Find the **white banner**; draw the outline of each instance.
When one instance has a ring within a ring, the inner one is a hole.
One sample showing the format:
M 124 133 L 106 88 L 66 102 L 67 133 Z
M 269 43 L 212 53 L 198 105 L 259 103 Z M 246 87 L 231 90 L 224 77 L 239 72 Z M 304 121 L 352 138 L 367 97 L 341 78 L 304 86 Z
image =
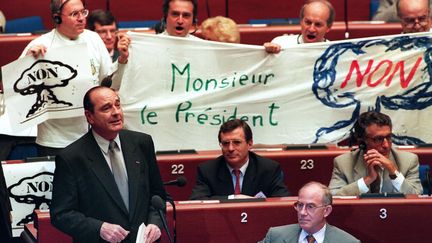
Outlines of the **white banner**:
M 33 221 L 33 211 L 36 209 L 44 210 L 48 209 L 51 203 L 53 178 L 55 166 L 55 164 L 52 160 L 51 162 L 32 162 L 24 163 L 2 164 L 6 182 L 12 207 L 12 228 L 14 237 L 19 236 L 23 229 L 25 224 Z
M 127 128 L 152 134 L 157 150 L 186 149 L 218 149 L 217 133 L 220 126 L 227 119 L 238 118 L 248 121 L 253 130 L 255 143 L 276 144 L 281 143 L 296 144 L 337 142 L 347 137 L 359 113 L 372 109 L 378 110 L 391 116 L 395 135 L 394 142 L 400 144 L 432 142 L 432 133 L 430 128 L 432 96 L 430 73 L 432 69 L 430 57 L 431 34 L 388 36 L 343 41 L 301 45 L 285 49 L 279 55 L 267 54 L 261 46 L 241 45 L 133 33 L 129 33 L 132 38 L 129 61 L 126 67 L 120 91 Z
M 31 127 L 48 119 L 63 118 L 83 115 L 82 103 L 82 99 L 85 93 L 92 85 L 87 81 L 92 79 L 90 67 L 88 63 L 87 48 L 85 44 L 74 45 L 67 48 L 57 48 L 47 51 L 44 57 L 35 58 L 31 56 L 27 56 L 19 59 L 2 67 L 3 80 L 6 111 L 9 115 L 11 128 L 16 131 Z

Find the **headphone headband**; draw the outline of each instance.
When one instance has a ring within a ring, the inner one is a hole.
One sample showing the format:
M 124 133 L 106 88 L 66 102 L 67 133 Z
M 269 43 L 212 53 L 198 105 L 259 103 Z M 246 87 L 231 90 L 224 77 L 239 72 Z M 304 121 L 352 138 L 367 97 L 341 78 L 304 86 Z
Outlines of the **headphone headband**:
M 61 12 L 65 4 L 71 0 L 65 0 L 58 8 L 56 12 L 57 14 L 61 14 Z
M 66 3 L 70 1 L 71 0 L 66 0 L 60 4 L 61 5 L 56 8 L 53 8 L 53 10 L 54 10 L 52 14 L 53 14 L 52 16 L 54 23 L 58 25 L 62 23 L 61 13 L 63 8 Z

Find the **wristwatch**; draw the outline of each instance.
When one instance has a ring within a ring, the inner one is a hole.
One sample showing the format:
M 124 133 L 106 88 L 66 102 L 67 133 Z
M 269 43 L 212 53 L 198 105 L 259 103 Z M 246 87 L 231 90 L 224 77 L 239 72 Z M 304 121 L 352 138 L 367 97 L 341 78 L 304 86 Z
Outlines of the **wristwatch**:
M 392 175 L 393 174 L 389 174 L 390 179 L 393 180 L 397 178 L 400 174 L 400 172 L 396 170 L 394 174 Z

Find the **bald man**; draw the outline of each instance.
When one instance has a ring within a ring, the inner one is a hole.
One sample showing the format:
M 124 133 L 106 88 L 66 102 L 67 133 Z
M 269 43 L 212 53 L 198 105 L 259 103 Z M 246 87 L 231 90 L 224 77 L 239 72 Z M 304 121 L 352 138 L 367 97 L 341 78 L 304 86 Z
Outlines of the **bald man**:
M 408 33 L 425 32 L 430 31 L 431 20 L 430 17 L 430 0 L 399 0 L 396 5 L 398 15 L 400 19 L 403 34 L 404 33 Z
M 323 42 L 328 40 L 324 37 L 331 29 L 335 16 L 335 12 L 333 7 L 329 1 L 325 0 L 308 0 L 302 7 L 300 11 L 300 18 L 301 34 L 295 35 L 287 35 L 279 36 L 275 38 L 270 42 L 265 43 L 264 46 L 268 53 L 277 53 L 283 48 L 299 44 L 310 43 Z

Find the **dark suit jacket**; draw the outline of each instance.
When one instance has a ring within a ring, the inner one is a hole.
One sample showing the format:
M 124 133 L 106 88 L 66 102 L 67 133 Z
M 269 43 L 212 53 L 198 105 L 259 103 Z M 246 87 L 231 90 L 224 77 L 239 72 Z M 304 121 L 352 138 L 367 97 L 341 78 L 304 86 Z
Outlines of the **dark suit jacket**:
M 296 243 L 299 241 L 299 237 L 302 229 L 298 224 L 292 224 L 288 225 L 280 226 L 270 228 L 266 235 L 266 237 L 258 243 Z M 356 243 L 360 242 L 360 241 L 348 233 L 334 226 L 327 224 L 326 227 L 324 239 L 323 243 Z
M 11 242 L 12 238 L 11 225 L 10 216 L 11 206 L 8 192 L 2 167 L 0 164 L 0 236 L 1 242 Z
M 52 224 L 62 231 L 72 236 L 75 242 L 99 242 L 103 241 L 100 237 L 100 229 L 103 222 L 118 224 L 131 232 L 124 242 L 135 242 L 138 227 L 143 222 L 147 224 L 156 224 L 162 229 L 160 219 L 156 211 L 151 205 L 151 196 L 158 195 L 165 199 L 166 195 L 156 161 L 153 142 L 151 136 L 141 133 L 124 130 L 120 133 L 121 146 L 128 175 L 129 191 L 129 213 L 125 207 L 110 169 L 91 131 L 64 149 L 56 158 L 56 167 L 54 177 L 54 185 L 50 210 Z
M 244 176 L 243 184 L 241 193 L 245 195 L 254 196 L 261 191 L 268 197 L 289 196 L 289 193 L 284 183 L 283 176 L 280 166 L 277 162 L 260 156 L 252 152 L 249 152 L 249 163 Z M 220 155 L 217 159 L 205 162 L 199 165 L 197 169 L 197 180 L 190 199 L 225 199 L 229 195 L 234 194 L 234 188 L 231 174 L 226 165 L 224 157 Z

